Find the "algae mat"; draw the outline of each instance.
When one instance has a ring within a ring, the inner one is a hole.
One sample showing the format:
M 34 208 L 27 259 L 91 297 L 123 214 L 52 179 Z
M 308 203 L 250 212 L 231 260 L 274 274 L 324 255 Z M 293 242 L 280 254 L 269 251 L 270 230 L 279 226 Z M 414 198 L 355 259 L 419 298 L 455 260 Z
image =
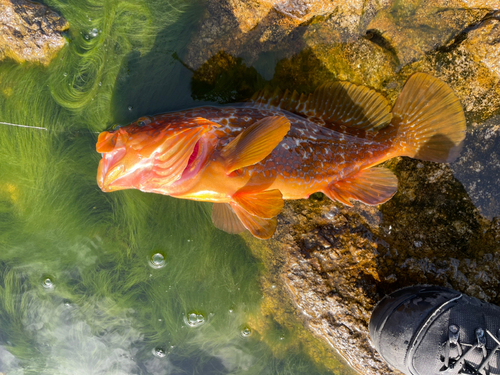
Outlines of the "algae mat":
M 190 85 L 192 74 L 178 59 L 203 13 L 203 4 L 198 2 L 154 0 L 59 1 L 51 0 L 44 3 L 68 20 L 67 44 L 48 67 L 4 61 L 0 63 L 0 121 L 46 128 L 42 130 L 0 126 L 0 372 L 11 374 L 318 374 L 350 372 L 316 339 L 309 337 L 291 311 L 284 312 L 272 307 L 281 303 L 275 291 L 267 293 L 262 280 L 269 280 L 263 258 L 255 258 L 241 237 L 228 235 L 213 228 L 209 218 L 210 206 L 132 191 L 104 194 L 97 187 L 95 177 L 99 156 L 94 149 L 98 133 L 117 123 L 125 123 L 140 116 L 203 104 L 192 99 Z

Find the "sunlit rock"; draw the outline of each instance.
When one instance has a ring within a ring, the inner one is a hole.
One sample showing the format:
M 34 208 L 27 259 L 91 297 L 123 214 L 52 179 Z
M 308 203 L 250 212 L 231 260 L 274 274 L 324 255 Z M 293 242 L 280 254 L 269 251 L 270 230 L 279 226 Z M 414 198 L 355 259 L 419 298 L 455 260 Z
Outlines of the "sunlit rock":
M 55 55 L 65 44 L 65 40 L 61 34 L 61 32 L 69 28 L 67 21 L 42 4 L 33 2 L 26 0 L 0 0 L 0 60 L 10 58 L 18 62 L 36 62 L 47 65 Z
M 468 38 L 464 42 L 466 48 L 473 53 L 473 58 L 483 64 L 495 74 L 500 80 L 500 12 L 498 15 L 499 19 L 488 19 L 468 33 Z
M 279 48 L 289 55 L 300 51 L 304 46 L 300 37 L 309 23 L 314 23 L 316 19 L 325 18 L 325 22 L 330 25 L 330 30 L 338 30 L 338 35 L 344 38 L 350 37 L 354 34 L 358 36 L 360 20 L 364 12 L 364 1 L 357 0 L 346 3 L 341 1 L 299 0 L 263 0 L 251 1 L 229 0 L 208 1 L 206 17 L 190 46 L 185 61 L 191 67 L 196 69 L 203 63 L 221 50 L 236 56 L 244 56 L 250 60 L 256 59 L 259 53 Z
M 438 0 L 426 1 L 414 0 L 412 1 L 392 1 L 391 5 L 377 14 L 367 27 L 369 34 L 375 42 L 384 45 L 395 53 L 402 66 L 419 59 L 427 52 L 435 49 L 445 44 L 472 24 L 477 23 L 488 13 L 488 9 L 479 9 L 464 7 L 461 1 Z

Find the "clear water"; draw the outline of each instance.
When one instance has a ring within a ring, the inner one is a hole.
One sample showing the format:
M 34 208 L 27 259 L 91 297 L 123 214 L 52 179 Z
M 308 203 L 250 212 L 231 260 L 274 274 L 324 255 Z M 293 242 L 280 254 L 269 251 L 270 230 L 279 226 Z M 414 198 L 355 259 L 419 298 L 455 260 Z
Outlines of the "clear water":
M 94 151 L 98 132 L 140 116 L 205 104 L 192 98 L 191 85 L 192 73 L 178 59 L 202 13 L 203 4 L 193 1 L 143 0 L 46 0 L 46 4 L 63 15 L 71 25 L 67 35 L 68 43 L 48 68 L 5 61 L 0 63 L 0 121 L 44 127 L 49 131 L 0 126 L 0 371 L 9 375 L 26 374 L 341 374 L 350 372 L 321 341 L 310 336 L 295 316 L 283 292 L 277 293 L 265 283 L 274 277 L 264 258 L 252 253 L 241 237 L 228 235 L 214 228 L 209 219 L 210 205 L 133 191 L 105 194 L 100 191 L 95 180 L 99 155 Z

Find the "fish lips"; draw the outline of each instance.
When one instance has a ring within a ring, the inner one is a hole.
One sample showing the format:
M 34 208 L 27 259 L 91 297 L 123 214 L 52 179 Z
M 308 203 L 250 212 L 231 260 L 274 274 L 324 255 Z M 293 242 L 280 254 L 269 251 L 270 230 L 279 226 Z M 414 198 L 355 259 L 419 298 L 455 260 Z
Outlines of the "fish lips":
M 99 137 L 97 151 L 104 151 L 98 168 L 97 181 L 100 188 L 105 192 L 109 192 L 127 189 L 138 189 L 145 192 L 152 192 L 166 194 L 185 190 L 187 185 L 192 185 L 200 171 L 205 165 L 214 144 L 214 136 L 207 133 L 211 128 L 202 126 L 200 127 L 183 129 L 165 137 L 161 142 L 155 141 L 152 146 L 148 144 L 141 148 L 126 139 L 125 130 L 120 129 L 112 140 L 109 132 L 104 132 Z M 109 143 L 114 143 L 114 147 L 109 147 Z

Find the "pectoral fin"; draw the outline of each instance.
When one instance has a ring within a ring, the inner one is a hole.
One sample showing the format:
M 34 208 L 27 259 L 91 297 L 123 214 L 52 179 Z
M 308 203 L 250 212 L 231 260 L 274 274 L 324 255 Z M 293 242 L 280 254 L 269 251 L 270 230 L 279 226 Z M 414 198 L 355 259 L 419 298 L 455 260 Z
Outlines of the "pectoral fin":
M 349 206 L 352 206 L 348 199 L 358 200 L 369 205 L 376 205 L 387 202 L 396 192 L 398 184 L 397 178 L 389 169 L 380 167 L 363 170 L 355 175 L 344 180 L 335 182 L 331 184 L 325 189 L 324 193 L 329 196 L 332 200 L 337 200 Z
M 232 197 L 237 204 L 242 208 L 252 215 L 262 218 L 271 218 L 279 214 L 284 205 L 282 194 L 278 189 L 271 190 L 255 193 L 250 193 L 236 194 Z
M 244 226 L 256 237 L 260 239 L 269 239 L 274 233 L 276 229 L 277 223 L 276 217 L 270 218 L 263 218 L 252 215 L 232 201 L 231 206 L 234 212 L 238 217 Z
M 285 116 L 275 116 L 263 118 L 245 130 L 236 137 L 222 149 L 221 154 L 226 162 L 226 171 L 228 174 L 237 169 L 255 164 L 267 157 L 281 141 L 290 128 L 290 122 Z
M 215 227 L 226 232 L 230 234 L 237 234 L 242 232 L 246 230 L 245 226 L 242 223 L 229 204 L 225 203 L 214 203 L 212 210 L 212 221 Z

